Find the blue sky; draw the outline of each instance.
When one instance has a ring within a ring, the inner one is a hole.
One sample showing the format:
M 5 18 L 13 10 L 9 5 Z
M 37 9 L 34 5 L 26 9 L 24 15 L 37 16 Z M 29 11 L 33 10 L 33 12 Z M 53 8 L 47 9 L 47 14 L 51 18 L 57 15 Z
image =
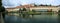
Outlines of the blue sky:
M 50 5 L 48 4 L 55 5 L 60 5 L 60 0 L 2 0 L 2 4 L 4 5 L 1 6 L 8 7 L 13 7 L 21 5 L 19 4 L 25 5 L 23 4 L 28 4 L 35 3 L 39 5 L 40 4 L 46 4 Z

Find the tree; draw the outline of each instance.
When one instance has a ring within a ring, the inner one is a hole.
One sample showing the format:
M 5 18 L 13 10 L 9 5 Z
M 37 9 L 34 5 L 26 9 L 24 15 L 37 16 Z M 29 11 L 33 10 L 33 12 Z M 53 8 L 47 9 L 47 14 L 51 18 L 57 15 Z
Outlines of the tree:
M 1 1 L 3 0 L 0 0 L 0 12 L 4 12 L 5 10 L 4 6 L 3 8 L 2 6 L 2 2 Z
M 37 5 L 35 3 L 31 3 L 36 7 Z
M 2 7 L 2 2 L 1 1 L 3 0 L 0 0 L 0 13 L 2 14 L 3 18 L 5 18 L 5 14 L 4 11 L 5 13 L 5 9 L 6 8 Z M 1 18 L 1 14 L 0 16 Z
M 23 11 L 26 11 L 26 8 L 23 8 Z
M 20 8 L 19 11 L 19 13 L 22 13 L 18 15 L 23 15 L 23 18 L 26 16 L 24 12 L 22 11 L 26 11 L 26 8 Z
M 33 10 L 31 11 L 35 13 L 35 10 Z
M 1 6 L 0 8 L 0 12 L 4 12 L 5 10 L 5 8 Z

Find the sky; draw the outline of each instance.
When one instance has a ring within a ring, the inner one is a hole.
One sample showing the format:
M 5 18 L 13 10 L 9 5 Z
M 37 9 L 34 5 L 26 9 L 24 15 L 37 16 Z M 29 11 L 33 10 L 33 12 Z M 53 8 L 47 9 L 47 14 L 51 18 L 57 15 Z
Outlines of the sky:
M 38 5 L 40 4 L 44 4 L 51 5 L 49 4 L 54 5 L 60 5 L 60 0 L 2 0 L 2 6 L 6 7 L 4 8 L 10 7 L 14 7 L 22 5 L 34 3 Z

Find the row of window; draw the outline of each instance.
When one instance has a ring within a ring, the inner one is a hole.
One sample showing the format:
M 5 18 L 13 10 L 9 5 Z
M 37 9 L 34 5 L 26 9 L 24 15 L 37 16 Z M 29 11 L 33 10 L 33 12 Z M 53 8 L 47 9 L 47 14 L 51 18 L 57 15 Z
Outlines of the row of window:
M 49 9 L 51 10 L 45 9 L 35 9 L 36 12 L 51 12 L 53 10 Z

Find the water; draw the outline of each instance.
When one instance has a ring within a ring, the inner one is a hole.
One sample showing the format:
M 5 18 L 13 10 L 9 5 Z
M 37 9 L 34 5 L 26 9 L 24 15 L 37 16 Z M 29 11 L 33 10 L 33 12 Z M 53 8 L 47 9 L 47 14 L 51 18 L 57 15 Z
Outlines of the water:
M 60 16 L 56 14 L 51 15 L 47 15 L 41 14 L 43 15 L 32 15 L 34 16 L 30 15 L 30 17 L 25 16 L 27 17 L 26 18 L 20 17 L 22 16 L 10 15 L 12 16 L 6 15 L 5 18 L 5 23 L 58 23 L 59 22 L 58 19 L 60 19 Z

